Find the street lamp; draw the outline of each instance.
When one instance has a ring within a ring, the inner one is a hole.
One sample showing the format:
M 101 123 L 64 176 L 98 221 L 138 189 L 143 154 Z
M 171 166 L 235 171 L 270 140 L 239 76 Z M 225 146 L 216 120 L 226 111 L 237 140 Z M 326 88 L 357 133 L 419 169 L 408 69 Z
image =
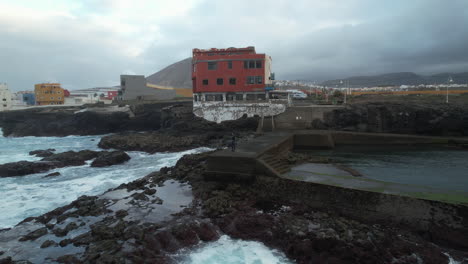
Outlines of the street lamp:
M 348 103 L 346 102 L 347 100 L 347 88 L 345 87 L 346 88 L 344 92 L 344 104 Z M 343 88 L 343 80 L 341 80 L 340 83 Z
M 448 105 L 449 101 L 449 97 L 447 96 L 449 96 L 448 92 L 448 88 L 451 83 L 453 83 L 453 80 L 451 76 L 449 76 L 448 81 L 448 83 L 446 89 L 446 102 Z

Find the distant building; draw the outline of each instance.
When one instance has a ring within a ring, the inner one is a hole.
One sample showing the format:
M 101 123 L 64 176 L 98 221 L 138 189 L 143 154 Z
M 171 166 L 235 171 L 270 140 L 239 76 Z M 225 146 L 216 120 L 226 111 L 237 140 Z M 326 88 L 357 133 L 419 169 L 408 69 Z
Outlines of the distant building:
M 36 104 L 39 105 L 63 105 L 65 100 L 64 95 L 64 90 L 59 83 L 42 83 L 40 84 L 36 84 L 35 87 L 35 92 Z
M 12 106 L 12 94 L 8 88 L 9 87 L 5 84 L 0 83 L 0 111 L 3 111 L 10 110 Z
M 193 49 L 192 68 L 193 100 L 194 114 L 211 121 L 219 122 L 236 119 L 246 116 L 273 116 L 285 111 L 289 103 L 289 98 L 284 99 L 279 99 L 280 95 L 275 95 L 273 85 L 274 75 L 271 70 L 272 61 L 271 57 L 265 54 L 257 54 L 254 47 L 246 47 L 248 48 L 206 49 L 208 50 L 197 49 Z
M 94 88 L 66 91 L 64 92 L 69 95 L 66 96 L 65 103 L 67 105 L 72 105 L 93 104 L 101 102 L 110 104 L 117 95 L 120 88 L 118 87 L 94 87 Z
M 21 93 L 22 101 L 25 105 L 31 106 L 36 104 L 35 97 L 35 93 L 33 92 L 23 92 L 25 93 Z
M 141 75 L 121 75 L 120 77 L 121 89 L 118 98 L 121 100 L 165 100 L 172 99 L 177 96 L 175 90 L 169 89 L 159 89 L 153 88 L 148 86 L 145 76 Z

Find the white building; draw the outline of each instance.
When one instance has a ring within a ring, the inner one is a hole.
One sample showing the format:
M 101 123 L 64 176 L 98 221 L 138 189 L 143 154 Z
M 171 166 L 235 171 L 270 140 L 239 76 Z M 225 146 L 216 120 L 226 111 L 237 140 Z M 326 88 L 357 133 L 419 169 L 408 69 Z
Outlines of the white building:
M 0 111 L 10 110 L 12 106 L 12 94 L 8 88 L 9 87 L 5 84 L 0 83 Z

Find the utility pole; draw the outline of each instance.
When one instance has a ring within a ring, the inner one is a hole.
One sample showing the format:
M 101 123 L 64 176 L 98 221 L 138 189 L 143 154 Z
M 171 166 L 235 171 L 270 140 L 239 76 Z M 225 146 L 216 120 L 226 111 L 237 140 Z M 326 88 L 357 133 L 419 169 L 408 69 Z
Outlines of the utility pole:
M 449 76 L 448 81 L 448 83 L 446 89 L 446 102 L 448 105 L 449 101 L 449 97 L 448 90 L 450 84 L 453 83 L 453 80 L 451 76 Z

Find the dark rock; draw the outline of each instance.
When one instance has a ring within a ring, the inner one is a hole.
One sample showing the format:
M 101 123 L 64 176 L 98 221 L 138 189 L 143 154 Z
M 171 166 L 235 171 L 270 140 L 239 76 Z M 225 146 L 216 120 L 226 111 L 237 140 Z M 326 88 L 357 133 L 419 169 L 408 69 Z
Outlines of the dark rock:
M 203 223 L 198 226 L 194 228 L 195 231 L 200 239 L 201 240 L 205 242 L 217 240 L 219 237 L 215 227 L 211 224 L 205 223 Z
M 84 150 L 76 152 L 74 151 L 69 151 L 56 154 L 53 155 L 42 159 L 42 161 L 52 163 L 57 167 L 73 166 L 77 166 L 84 165 L 86 160 L 90 160 L 97 157 L 99 154 L 99 152 L 88 150 Z
M 34 155 L 38 157 L 48 157 L 52 155 L 53 155 L 56 150 L 51 148 L 52 149 L 40 150 L 36 150 L 29 152 L 29 155 Z
M 42 236 L 47 234 L 48 232 L 47 228 L 45 227 L 43 227 L 31 232 L 24 236 L 19 239 L 19 241 L 25 241 L 32 240 L 32 241 Z
M 176 226 L 172 229 L 172 233 L 178 241 L 182 246 L 182 247 L 186 247 L 191 246 L 196 244 L 200 241 L 196 232 L 193 230 L 193 226 L 189 225 L 185 225 L 184 224 Z
M 71 242 L 72 244 L 72 240 L 70 239 L 63 239 L 65 240 L 61 240 L 59 243 L 60 247 L 64 247 L 70 244 Z
M 65 152 L 52 155 L 44 158 L 40 162 L 35 162 L 23 161 L 8 163 L 0 165 L 0 177 L 7 177 L 20 176 L 48 171 L 55 168 L 59 168 L 69 166 L 75 166 L 84 165 L 85 161 L 98 157 L 99 152 L 87 150 L 83 150 L 78 152 L 72 151 Z
M 121 218 L 122 218 L 128 215 L 128 212 L 125 210 L 119 210 L 115 212 L 116 217 Z
M 169 252 L 174 252 L 181 248 L 181 245 L 177 240 L 170 232 L 166 231 L 162 231 L 156 234 L 156 238 L 159 242 L 161 244 L 161 248 Z
M 67 235 L 69 231 L 73 230 L 79 227 L 78 226 L 75 222 L 70 222 L 65 228 L 61 229 L 62 228 L 57 228 L 53 230 L 53 233 L 58 237 L 62 237 Z
M 55 172 L 48 174 L 43 177 L 54 177 L 59 176 L 62 174 L 59 172 Z
M 89 245 L 94 239 L 91 233 L 89 232 L 82 234 L 72 239 L 72 242 L 74 246 L 78 246 Z
M 145 189 L 144 194 L 148 195 L 152 195 L 156 193 L 156 189 L 151 189 L 147 188 L 149 189 Z
M 105 149 L 113 148 L 123 150 L 133 150 L 144 151 L 150 153 L 170 151 L 181 151 L 191 149 L 195 146 L 200 146 L 204 140 L 202 136 L 191 135 L 178 137 L 154 132 L 155 133 L 134 133 L 116 134 L 103 137 L 99 143 L 98 146 Z
M 130 160 L 130 156 L 123 151 L 114 151 L 110 152 L 104 151 L 99 153 L 98 157 L 92 162 L 91 167 L 104 167 L 123 163 L 129 160 Z
M 5 258 L 0 259 L 0 264 L 14 264 L 15 262 L 14 263 L 11 257 L 7 257 Z
M 135 200 L 149 201 L 148 200 L 150 199 L 142 192 L 138 193 L 136 193 L 132 194 L 132 198 L 133 196 Z
M 0 165 L 0 177 L 7 177 L 22 176 L 30 174 L 39 173 L 47 171 L 51 169 L 55 168 L 55 165 L 48 162 L 36 162 L 22 161 L 17 162 L 7 163 Z
M 40 247 L 43 248 L 47 248 L 51 246 L 55 246 L 58 244 L 54 241 L 50 240 L 46 240 L 45 243 L 44 241 Z
M 56 259 L 57 262 L 60 263 L 75 264 L 79 264 L 84 263 L 81 261 L 76 257 L 72 255 L 65 255 Z

